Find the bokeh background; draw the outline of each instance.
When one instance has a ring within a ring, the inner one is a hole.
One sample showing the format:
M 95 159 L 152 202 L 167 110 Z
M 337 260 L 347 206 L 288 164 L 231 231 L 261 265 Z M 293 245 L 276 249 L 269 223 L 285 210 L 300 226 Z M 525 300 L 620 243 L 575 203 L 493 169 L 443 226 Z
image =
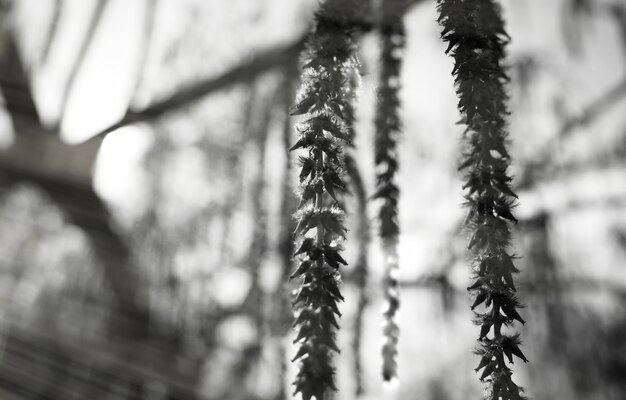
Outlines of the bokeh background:
M 317 0 L 2 0 L 0 16 L 0 399 L 107 399 L 114 400 L 289 399 L 294 374 L 290 298 L 295 283 L 287 281 L 297 172 L 287 151 L 295 137 L 288 111 L 299 85 L 298 58 Z M 520 266 L 519 285 L 527 324 L 520 329 L 530 364 L 515 364 L 515 377 L 533 399 L 623 400 L 626 393 L 626 0 L 501 0 L 511 40 L 509 48 L 512 171 L 519 198 L 514 236 Z M 478 335 L 466 290 L 470 272 L 465 253 L 461 181 L 457 168 L 461 134 L 449 59 L 440 40 L 434 0 L 411 1 L 404 19 L 408 37 L 400 83 L 404 131 L 400 143 L 400 282 L 401 288 L 399 380 L 383 385 L 381 375 L 382 262 L 376 232 L 377 203 L 370 200 L 364 213 L 349 212 L 349 226 L 366 220 L 371 241 L 361 232 L 347 238 L 340 340 L 341 353 L 336 359 L 339 390 L 336 399 L 409 399 L 448 400 L 480 398 L 483 388 L 473 370 L 479 360 L 472 352 Z M 379 46 L 375 31 L 362 36 L 355 157 L 369 197 L 373 190 L 373 117 L 375 113 Z M 363 288 L 350 269 L 363 254 L 368 262 L 368 280 Z

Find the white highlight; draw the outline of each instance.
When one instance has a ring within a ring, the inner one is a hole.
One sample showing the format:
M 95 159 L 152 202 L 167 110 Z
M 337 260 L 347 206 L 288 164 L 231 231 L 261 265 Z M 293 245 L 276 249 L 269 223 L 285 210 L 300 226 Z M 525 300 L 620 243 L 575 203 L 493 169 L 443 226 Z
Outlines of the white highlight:
M 107 135 L 102 144 L 96 160 L 94 175 L 94 188 L 97 193 L 114 205 L 134 205 L 136 209 L 141 209 L 143 198 L 146 194 L 143 186 L 144 173 L 140 165 L 144 156 L 152 142 L 152 132 L 146 127 L 134 125 L 121 128 Z

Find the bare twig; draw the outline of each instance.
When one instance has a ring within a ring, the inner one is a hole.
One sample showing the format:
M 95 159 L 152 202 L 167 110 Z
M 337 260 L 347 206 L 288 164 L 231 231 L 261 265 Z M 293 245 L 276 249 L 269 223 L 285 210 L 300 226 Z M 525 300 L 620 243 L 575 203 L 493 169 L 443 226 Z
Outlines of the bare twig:
M 243 267 L 249 270 L 251 278 L 251 286 L 245 301 L 253 311 L 250 316 L 256 326 L 255 337 L 242 351 L 239 360 L 235 364 L 232 372 L 243 379 L 247 379 L 258 363 L 265 337 L 264 327 L 265 311 L 264 304 L 267 300 L 260 285 L 261 271 L 261 265 L 266 258 L 268 241 L 268 211 L 264 196 L 266 188 L 266 180 L 264 168 L 266 161 L 266 146 L 271 119 L 272 103 L 267 95 L 258 85 L 252 88 L 251 97 L 248 106 L 248 122 L 245 127 L 258 156 L 258 168 L 252 181 L 251 210 L 254 223 L 252 241 Z
M 98 27 L 99 27 L 106 6 L 108 2 L 107 0 L 98 0 L 94 9 L 84 38 L 83 38 L 79 52 L 71 68 L 63 93 L 61 103 L 61 107 L 57 124 L 59 124 L 66 112 L 69 100 L 77 78 L 86 58 L 87 53 L 90 47 Z
M 58 30 L 59 22 L 63 9 L 64 4 L 63 0 L 55 0 L 53 8 L 53 13 L 50 24 L 46 33 L 45 38 L 45 42 L 40 56 L 39 63 L 42 65 L 46 63 L 53 43 L 56 37 Z
M 269 50 L 258 55 L 218 76 L 207 79 L 185 88 L 162 100 L 156 102 L 140 111 L 128 111 L 121 120 L 98 133 L 97 136 L 105 135 L 124 126 L 134 123 L 151 121 L 173 111 L 177 110 L 203 98 L 211 93 L 224 89 L 232 85 L 251 82 L 263 73 L 273 68 L 281 66 L 297 58 L 303 47 L 305 35 L 302 35 L 298 40 L 281 47 Z
M 567 137 L 576 127 L 583 127 L 590 124 L 602 114 L 614 106 L 621 100 L 626 97 L 626 78 L 625 78 L 600 97 L 588 105 L 579 115 L 568 120 L 563 126 L 559 134 L 560 139 Z
M 587 126 L 620 101 L 626 97 L 626 78 L 599 98 L 590 104 L 577 116 L 570 119 L 563 125 L 557 136 L 550 140 L 539 150 L 534 158 L 524 166 L 517 185 L 517 189 L 527 189 L 535 184 L 540 176 L 545 176 L 546 168 L 553 163 L 552 156 L 559 143 L 570 136 L 574 132 L 576 128 Z
M 367 196 L 364 184 L 359 170 L 352 157 L 346 157 L 346 167 L 349 178 L 349 186 L 352 191 L 357 205 L 355 215 L 356 220 L 355 237 L 358 244 L 358 253 L 353 269 L 352 277 L 358 290 L 357 308 L 354 319 L 354 328 L 352 333 L 351 344 L 354 359 L 353 363 L 355 383 L 355 394 L 357 398 L 361 397 L 365 392 L 365 387 L 363 375 L 363 368 L 361 360 L 362 341 L 362 337 L 364 326 L 364 317 L 365 311 L 369 303 L 369 294 L 367 288 L 368 274 L 369 276 L 368 253 L 371 238 L 369 222 L 367 212 Z
M 136 72 L 135 87 L 133 93 L 136 94 L 142 83 L 142 79 L 145 69 L 146 63 L 148 59 L 150 51 L 150 43 L 151 43 L 154 30 L 156 16 L 157 12 L 158 0 L 147 0 L 144 20 L 143 39 L 142 37 L 143 42 L 141 48 L 141 54 L 136 66 Z

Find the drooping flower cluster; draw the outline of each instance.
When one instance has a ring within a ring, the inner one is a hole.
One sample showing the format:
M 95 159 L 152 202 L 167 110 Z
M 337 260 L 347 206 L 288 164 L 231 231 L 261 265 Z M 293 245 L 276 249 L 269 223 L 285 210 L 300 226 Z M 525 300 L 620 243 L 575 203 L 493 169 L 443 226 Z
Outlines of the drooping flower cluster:
M 463 159 L 459 169 L 466 171 L 465 184 L 468 212 L 466 224 L 471 236 L 468 246 L 473 256 L 474 282 L 468 289 L 476 295 L 471 309 L 484 305 L 485 312 L 476 312 L 476 323 L 481 326 L 477 353 L 482 357 L 475 371 L 480 371 L 480 379 L 489 383 L 488 399 L 516 400 L 523 399 L 523 390 L 512 381 L 512 372 L 505 360 L 513 363 L 514 356 L 527 361 L 519 346 L 519 335 L 503 334 L 503 326 L 511 325 L 516 321 L 525 323 L 518 311 L 520 304 L 517 299 L 513 276 L 517 271 L 509 249 L 511 237 L 509 225 L 516 220 L 511 211 L 516 197 L 510 186 L 511 179 L 507 172 L 510 162 L 506 138 L 507 97 L 504 87 L 507 77 L 502 64 L 508 39 L 499 7 L 493 0 L 438 0 L 439 22 L 443 26 L 442 37 L 448 44 L 447 52 L 454 58 L 454 75 L 459 101 L 458 106 L 466 126 Z
M 299 360 L 299 370 L 295 382 L 295 393 L 301 393 L 304 400 L 308 400 L 312 397 L 322 400 L 326 391 L 335 390 L 332 351 L 339 351 L 335 342 L 335 333 L 338 328 L 338 302 L 343 300 L 339 287 L 340 280 L 339 267 L 347 263 L 340 254 L 342 241 L 346 232 L 343 219 L 344 213 L 338 200 L 346 188 L 344 181 L 344 147 L 352 140 L 348 124 L 352 111 L 346 108 L 352 94 L 349 80 L 356 63 L 354 56 L 354 34 L 349 28 L 349 21 L 328 9 L 325 2 L 316 15 L 316 26 L 307 43 L 299 100 L 292 110 L 293 115 L 305 115 L 305 119 L 296 126 L 300 137 L 292 148 L 303 153 L 299 156 L 300 172 L 300 202 L 296 216 L 298 223 L 296 230 L 298 245 L 295 255 L 300 258 L 298 267 L 291 277 L 302 279 L 294 301 L 296 316 L 294 323 L 298 331 L 296 342 L 300 347 L 293 361 Z
M 383 317 L 383 340 L 382 355 L 383 361 L 382 372 L 384 380 L 389 380 L 397 376 L 397 346 L 399 338 L 399 328 L 396 321 L 396 316 L 400 303 L 397 279 L 399 265 L 397 248 L 399 231 L 398 216 L 398 207 L 399 189 L 395 181 L 396 174 L 398 169 L 397 138 L 401 128 L 399 112 L 400 103 L 398 95 L 405 35 L 402 17 L 397 8 L 399 1 L 383 2 L 382 16 L 379 26 L 381 47 L 380 70 L 377 94 L 378 104 L 375 120 L 376 129 L 375 138 L 375 159 L 377 174 L 375 197 L 383 201 L 379 211 L 380 235 L 382 243 L 385 268 L 385 293 L 386 307 Z

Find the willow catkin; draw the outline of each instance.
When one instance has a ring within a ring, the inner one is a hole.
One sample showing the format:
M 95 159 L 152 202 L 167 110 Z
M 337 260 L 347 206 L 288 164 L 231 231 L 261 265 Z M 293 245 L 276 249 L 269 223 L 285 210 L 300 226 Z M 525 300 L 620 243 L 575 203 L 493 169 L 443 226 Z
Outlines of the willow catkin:
M 324 3 L 315 16 L 316 28 L 307 41 L 299 99 L 291 114 L 307 116 L 296 126 L 300 138 L 292 148 L 303 153 L 299 158 L 300 170 L 300 202 L 296 215 L 298 223 L 296 230 L 298 245 L 295 255 L 300 257 L 298 269 L 291 276 L 302 280 L 294 301 L 296 312 L 294 325 L 298 331 L 296 341 L 299 348 L 293 360 L 299 360 L 299 370 L 294 383 L 295 393 L 300 393 L 304 400 L 308 400 L 314 396 L 318 400 L 322 400 L 327 392 L 335 389 L 332 351 L 339 351 L 335 341 L 339 313 L 338 302 L 343 300 L 339 287 L 340 279 L 339 266 L 346 263 L 341 254 L 341 242 L 345 236 L 344 213 L 338 202 L 340 195 L 345 192 L 343 154 L 344 148 L 351 140 L 344 104 L 353 93 L 348 88 L 350 74 L 356 64 L 354 57 L 354 34 L 349 28 L 348 19 L 328 8 L 328 3 Z
M 380 235 L 382 243 L 385 273 L 384 285 L 386 306 L 383 316 L 382 372 L 384 380 L 390 380 L 397 376 L 397 348 L 399 336 L 399 328 L 395 317 L 400 305 L 397 277 L 399 268 L 397 251 L 399 230 L 398 217 L 398 207 L 399 189 L 395 181 L 398 168 L 397 137 L 401 129 L 399 110 L 400 103 L 398 95 L 400 83 L 400 72 L 405 39 L 404 27 L 401 18 L 384 18 L 379 30 L 381 45 L 381 66 L 377 92 L 378 106 L 376 110 L 375 157 L 377 177 L 374 197 L 383 201 L 379 211 Z
M 454 74 L 459 101 L 458 106 L 467 127 L 464 139 L 465 152 L 459 170 L 465 170 L 465 184 L 468 213 L 465 224 L 470 233 L 469 247 L 473 260 L 474 282 L 468 289 L 476 295 L 471 308 L 484 307 L 485 312 L 476 312 L 475 322 L 480 326 L 479 345 L 476 352 L 481 358 L 476 370 L 480 373 L 480 380 L 488 382 L 488 399 L 516 400 L 523 399 L 523 390 L 512 381 L 512 371 L 506 363 L 505 358 L 513 364 L 513 355 L 527 362 L 519 347 L 519 335 L 510 335 L 502 332 L 502 326 L 524 321 L 517 311 L 521 306 L 517 298 L 513 275 L 518 272 L 509 249 L 511 239 L 510 224 L 517 221 L 511 211 L 517 195 L 512 191 L 507 170 L 511 160 L 507 147 L 506 117 L 508 113 L 506 104 L 507 98 L 504 87 L 507 76 L 502 65 L 508 36 L 505 30 L 500 8 L 493 0 L 438 0 L 439 22 L 443 26 L 442 37 L 448 44 L 447 52 L 454 58 Z

